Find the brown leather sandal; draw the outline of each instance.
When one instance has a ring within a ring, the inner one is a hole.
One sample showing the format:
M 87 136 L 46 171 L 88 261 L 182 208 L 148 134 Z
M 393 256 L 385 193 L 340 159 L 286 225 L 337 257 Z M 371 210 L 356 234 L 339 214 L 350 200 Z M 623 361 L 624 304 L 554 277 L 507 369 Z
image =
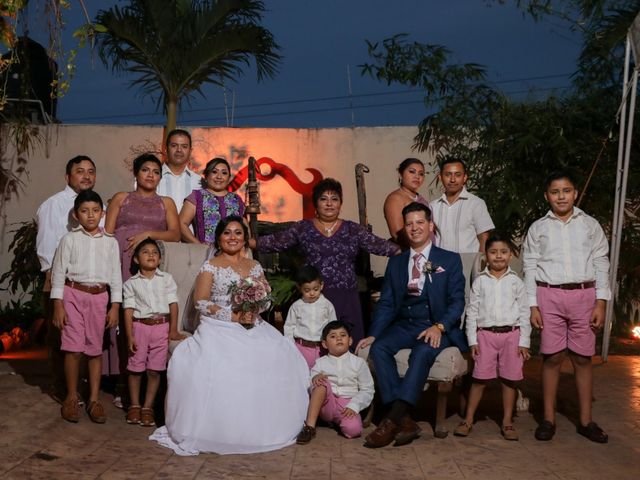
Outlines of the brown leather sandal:
M 140 424 L 141 426 L 146 427 L 151 427 L 156 425 L 155 422 L 153 409 L 151 408 L 141 408 Z
M 141 421 L 141 406 L 138 405 L 134 406 L 133 405 L 128 408 L 126 418 L 126 422 L 129 424 L 139 425 Z

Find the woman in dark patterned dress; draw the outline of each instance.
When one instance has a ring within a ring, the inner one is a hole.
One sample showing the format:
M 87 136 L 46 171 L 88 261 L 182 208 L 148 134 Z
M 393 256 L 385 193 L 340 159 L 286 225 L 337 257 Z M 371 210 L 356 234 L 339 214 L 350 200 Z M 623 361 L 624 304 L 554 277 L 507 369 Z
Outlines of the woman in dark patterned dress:
M 316 211 L 316 218 L 299 221 L 286 231 L 271 235 L 259 237 L 256 246 L 258 251 L 267 252 L 275 252 L 282 251 L 297 245 L 306 254 L 306 263 L 317 268 L 323 276 L 324 284 L 323 294 L 333 303 L 339 320 L 343 320 L 350 325 L 354 346 L 364 335 L 364 331 L 355 268 L 356 256 L 361 249 L 369 253 L 384 256 L 391 256 L 399 252 L 397 245 L 374 235 L 361 225 L 339 218 L 343 198 L 341 183 L 331 178 L 325 178 L 313 188 L 313 200 Z
M 245 208 L 244 202 L 238 194 L 227 191 L 231 178 L 230 167 L 227 161 L 221 158 L 214 158 L 207 163 L 201 180 L 202 188 L 194 191 L 186 198 L 179 215 L 182 240 L 188 243 L 198 243 L 212 245 L 215 239 L 215 231 L 219 221 L 231 215 L 243 217 Z M 193 228 L 193 233 L 190 228 L 191 224 Z

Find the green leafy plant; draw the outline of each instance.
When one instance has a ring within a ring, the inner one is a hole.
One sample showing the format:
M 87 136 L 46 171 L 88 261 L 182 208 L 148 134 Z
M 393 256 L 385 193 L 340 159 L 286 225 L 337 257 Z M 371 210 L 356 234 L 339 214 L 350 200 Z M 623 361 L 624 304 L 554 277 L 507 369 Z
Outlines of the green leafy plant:
M 10 302 L 4 306 L 0 306 L 0 329 L 7 330 L 14 326 L 28 327 L 31 322 L 43 314 L 42 301 L 42 290 L 44 282 L 44 276 L 40 270 L 40 266 L 36 253 L 36 246 L 37 224 L 33 221 L 18 224 L 19 228 L 12 230 L 15 234 L 8 250 L 13 253 L 14 257 L 11 263 L 10 270 L 0 275 L 0 285 L 7 285 L 3 289 L 14 295 L 18 295 L 18 299 Z
M 272 294 L 273 298 L 272 305 L 272 309 L 281 310 L 286 306 L 288 306 L 297 295 L 296 283 L 286 276 L 279 274 L 267 274 L 267 279 L 272 289 Z

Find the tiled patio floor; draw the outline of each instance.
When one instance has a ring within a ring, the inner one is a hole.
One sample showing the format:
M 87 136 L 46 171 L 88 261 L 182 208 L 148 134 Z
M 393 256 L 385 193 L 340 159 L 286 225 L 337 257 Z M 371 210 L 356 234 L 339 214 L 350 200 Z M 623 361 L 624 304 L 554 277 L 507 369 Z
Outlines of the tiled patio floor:
M 569 363 L 561 384 L 557 435 L 551 442 L 541 443 L 532 438 L 536 423 L 533 415 L 524 412 L 515 420 L 521 437 L 519 442 L 507 442 L 500 437 L 498 424 L 485 416 L 496 417 L 500 410 L 498 385 L 489 390 L 473 432 L 469 438 L 450 437 L 441 440 L 433 437 L 430 423 L 421 422 L 424 432 L 420 439 L 405 447 L 372 450 L 362 447 L 362 439 L 346 440 L 327 428 L 320 428 L 316 440 L 306 446 L 294 446 L 269 454 L 220 456 L 211 454 L 182 458 L 146 439 L 150 430 L 126 425 L 120 410 L 115 409 L 105 396 L 109 421 L 104 425 L 94 425 L 85 417 L 76 425 L 64 422 L 59 415 L 59 406 L 43 391 L 47 381 L 46 361 L 39 359 L 0 359 L 0 479 L 120 479 L 172 478 L 251 479 L 437 479 L 441 478 L 502 479 L 625 479 L 640 478 L 640 356 L 612 356 L 606 365 L 594 358 L 595 386 L 594 417 L 610 435 L 609 444 L 596 445 L 575 434 L 576 405 Z M 531 398 L 531 411 L 540 412 L 539 359 L 528 364 L 524 387 L 525 395 Z M 451 431 L 460 419 L 452 412 L 447 420 Z

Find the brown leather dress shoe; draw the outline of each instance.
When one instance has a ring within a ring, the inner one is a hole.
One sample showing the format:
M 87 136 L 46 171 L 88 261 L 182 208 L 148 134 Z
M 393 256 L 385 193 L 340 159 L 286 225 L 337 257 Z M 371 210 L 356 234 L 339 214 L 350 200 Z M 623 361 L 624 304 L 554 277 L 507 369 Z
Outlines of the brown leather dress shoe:
M 69 422 L 76 423 L 79 421 L 81 409 L 79 403 L 77 397 L 62 402 L 61 413 L 62 418 Z
M 87 413 L 92 421 L 96 423 L 101 423 L 101 424 L 106 422 L 106 414 L 102 405 L 99 401 L 91 401 L 87 408 Z
M 391 419 L 384 419 L 375 430 L 366 436 L 364 446 L 368 448 L 380 448 L 389 445 L 394 440 L 399 428 Z
M 399 430 L 395 437 L 395 441 L 394 446 L 402 446 L 410 443 L 416 439 L 420 437 L 421 429 L 415 421 L 413 421 L 409 415 L 402 417 L 400 424 Z

